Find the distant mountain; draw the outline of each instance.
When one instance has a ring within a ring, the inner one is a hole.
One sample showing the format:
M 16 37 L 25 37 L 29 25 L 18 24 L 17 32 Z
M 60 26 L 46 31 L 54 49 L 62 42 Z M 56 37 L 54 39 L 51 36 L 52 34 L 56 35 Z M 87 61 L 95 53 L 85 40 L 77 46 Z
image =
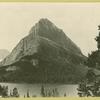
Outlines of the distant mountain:
M 8 50 L 4 49 L 0 49 L 0 61 L 4 59 L 4 58 L 10 54 L 10 52 Z
M 84 62 L 86 58 L 82 53 L 80 49 L 72 40 L 68 38 L 62 30 L 58 28 L 51 22 L 47 19 L 40 19 L 40 21 L 33 26 L 29 32 L 29 35 L 22 39 L 18 44 L 12 51 L 9 56 L 8 56 L 1 62 L 0 67 L 1 65 L 0 72 L 1 80 L 3 81 L 22 82 L 50 83 L 74 83 L 78 82 L 82 77 L 83 79 L 87 71 L 87 69 L 84 65 Z

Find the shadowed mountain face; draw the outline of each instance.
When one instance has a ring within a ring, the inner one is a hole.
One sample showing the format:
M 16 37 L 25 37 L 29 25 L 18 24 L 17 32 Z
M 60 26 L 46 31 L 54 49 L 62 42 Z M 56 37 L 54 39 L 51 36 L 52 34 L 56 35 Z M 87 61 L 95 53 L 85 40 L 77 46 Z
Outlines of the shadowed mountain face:
M 0 70 L 1 78 L 2 81 L 23 82 L 27 82 L 50 83 L 75 83 L 79 81 L 80 79 L 84 77 L 87 70 L 83 65 L 85 58 L 81 52 L 81 51 L 76 45 L 76 44 L 71 41 L 65 34 L 62 30 L 58 28 L 51 22 L 47 19 L 40 19 L 40 21 L 33 26 L 29 32 L 29 35 L 22 39 L 9 55 L 1 62 L 0 66 L 1 66 Z

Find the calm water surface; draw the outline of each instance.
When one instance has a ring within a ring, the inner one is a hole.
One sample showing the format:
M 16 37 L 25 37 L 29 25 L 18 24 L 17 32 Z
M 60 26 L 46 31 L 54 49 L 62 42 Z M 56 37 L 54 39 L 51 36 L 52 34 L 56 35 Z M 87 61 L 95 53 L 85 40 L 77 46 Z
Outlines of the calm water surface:
M 32 84 L 18 83 L 0 83 L 0 85 L 4 86 L 8 86 L 9 92 L 10 95 L 10 91 L 14 89 L 13 88 L 17 87 L 15 88 L 17 88 L 20 95 L 22 97 L 27 94 L 27 91 L 29 91 L 30 96 L 34 96 L 35 95 L 39 97 L 40 95 L 41 88 L 42 84 Z M 63 85 L 59 84 L 47 84 L 45 85 L 43 84 L 46 89 L 52 89 L 57 88 L 60 96 L 64 96 L 65 92 L 66 94 L 66 96 L 78 96 L 77 93 L 77 89 L 78 85 L 67 85 L 63 84 L 65 85 L 61 84 Z

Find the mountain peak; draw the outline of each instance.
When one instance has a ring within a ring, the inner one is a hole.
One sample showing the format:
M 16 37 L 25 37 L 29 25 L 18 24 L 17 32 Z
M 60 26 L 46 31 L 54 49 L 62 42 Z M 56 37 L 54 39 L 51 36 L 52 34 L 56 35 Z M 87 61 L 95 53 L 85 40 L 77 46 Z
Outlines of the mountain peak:
M 42 18 L 38 21 L 41 22 L 52 22 L 48 19 L 46 18 Z
M 46 18 L 42 18 L 35 24 L 36 25 L 32 27 L 29 33 L 30 33 L 30 38 L 33 37 L 38 37 L 36 36 L 40 37 L 50 40 L 51 40 L 56 43 L 63 47 L 63 48 L 68 49 L 73 52 L 74 51 L 79 54 L 80 52 L 81 54 L 81 51 L 79 47 L 77 47 L 77 45 L 71 41 L 63 31 L 63 30 L 57 27 L 56 25 Z
M 35 33 L 33 32 L 38 33 L 40 29 L 41 33 L 45 33 L 46 32 L 47 34 L 47 31 L 59 29 L 48 19 L 46 18 L 42 18 L 34 25 L 36 26 L 33 26 L 29 32 L 30 33 L 34 34 Z
M 54 27 L 55 26 L 49 19 L 45 18 L 41 18 L 38 23 L 40 25 L 45 26 L 49 26 L 49 27 L 53 26 Z
M 50 21 L 46 18 L 43 18 L 33 26 L 30 31 L 28 36 L 27 36 L 21 40 L 7 57 L 2 60 L 0 64 L 0 80 L 4 80 L 10 82 L 33 82 L 38 83 L 36 82 L 44 83 L 42 82 L 47 83 L 68 82 L 73 82 L 73 79 L 75 80 L 74 82 L 76 82 L 84 76 L 83 73 L 84 72 L 82 64 L 84 61 L 84 57 L 81 52 L 81 51 L 73 41 L 67 37 L 68 36 Z M 61 75 L 58 74 L 61 73 Z M 20 75 L 21 77 L 18 76 Z M 41 77 L 36 77 L 39 76 Z

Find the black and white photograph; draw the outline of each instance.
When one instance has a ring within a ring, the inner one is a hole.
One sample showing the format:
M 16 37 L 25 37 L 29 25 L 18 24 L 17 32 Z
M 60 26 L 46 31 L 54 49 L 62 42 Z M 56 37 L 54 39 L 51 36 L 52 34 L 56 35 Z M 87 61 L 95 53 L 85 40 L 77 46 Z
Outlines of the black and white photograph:
M 26 98 L 43 97 L 100 97 L 100 3 L 56 3 L 38 2 L 31 3 L 27 2 L 27 3 L 22 2 L 16 3 L 17 2 L 10 3 L 12 2 L 6 3 L 0 3 L 0 97 L 3 98 L 17 97 L 18 98 L 22 97 Z

